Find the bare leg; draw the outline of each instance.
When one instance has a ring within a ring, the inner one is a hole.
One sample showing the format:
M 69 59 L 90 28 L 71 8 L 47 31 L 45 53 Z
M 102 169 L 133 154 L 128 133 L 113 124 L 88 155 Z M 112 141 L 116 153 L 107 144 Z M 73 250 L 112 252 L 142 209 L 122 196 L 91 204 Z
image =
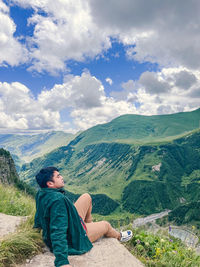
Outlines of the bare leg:
M 75 203 L 76 204 L 74 204 L 77 210 L 79 215 L 81 216 L 85 223 L 91 223 L 92 221 L 92 214 L 91 216 L 92 208 L 92 201 L 91 197 L 88 193 L 84 193 L 86 194 L 81 195 Z
M 86 223 L 87 231 L 88 238 L 89 238 L 92 243 L 98 239 L 103 236 L 117 238 L 119 240 L 121 236 L 120 237 L 120 233 L 113 228 L 110 224 L 109 222 L 105 221 L 102 221 L 98 222 Z

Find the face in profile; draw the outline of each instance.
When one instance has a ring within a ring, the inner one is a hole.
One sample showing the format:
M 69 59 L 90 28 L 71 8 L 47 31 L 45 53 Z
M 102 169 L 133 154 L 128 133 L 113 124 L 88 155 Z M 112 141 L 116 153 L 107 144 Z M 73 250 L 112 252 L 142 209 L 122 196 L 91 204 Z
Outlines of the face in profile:
M 50 188 L 60 188 L 64 187 L 64 182 L 63 178 L 59 172 L 58 171 L 54 171 L 52 179 L 52 181 L 48 181 L 47 184 L 47 186 Z

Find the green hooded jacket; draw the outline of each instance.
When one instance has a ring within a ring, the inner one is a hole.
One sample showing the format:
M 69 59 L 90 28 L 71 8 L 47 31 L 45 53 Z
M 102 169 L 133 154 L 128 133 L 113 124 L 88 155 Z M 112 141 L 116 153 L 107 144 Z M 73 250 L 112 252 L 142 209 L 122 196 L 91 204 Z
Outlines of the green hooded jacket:
M 58 267 L 64 265 L 69 264 L 68 255 L 82 254 L 88 252 L 92 248 L 92 244 L 88 238 L 86 233 L 80 221 L 80 217 L 75 207 L 71 201 L 66 197 L 64 189 L 41 188 L 37 193 L 36 198 L 36 210 L 34 228 L 41 228 L 43 231 L 43 239 L 45 243 L 55 255 L 55 266 Z

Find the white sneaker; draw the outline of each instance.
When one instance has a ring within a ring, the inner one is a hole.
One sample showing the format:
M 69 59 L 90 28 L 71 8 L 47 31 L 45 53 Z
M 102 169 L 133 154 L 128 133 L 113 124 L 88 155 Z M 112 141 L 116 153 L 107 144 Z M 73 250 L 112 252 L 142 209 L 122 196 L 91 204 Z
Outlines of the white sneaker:
M 133 235 L 131 230 L 127 230 L 125 231 L 121 231 L 120 233 L 121 235 L 120 242 L 125 242 L 129 241 L 132 237 Z

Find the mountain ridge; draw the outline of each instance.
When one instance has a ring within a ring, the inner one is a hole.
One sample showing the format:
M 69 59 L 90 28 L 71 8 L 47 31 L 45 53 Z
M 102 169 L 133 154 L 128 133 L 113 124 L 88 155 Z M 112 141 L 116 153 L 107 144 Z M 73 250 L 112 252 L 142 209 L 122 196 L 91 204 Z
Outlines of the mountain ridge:
M 0 146 L 1 146 L 5 149 L 9 150 L 13 157 L 18 168 L 19 170 L 19 166 L 26 162 L 28 162 L 51 151 L 56 148 L 69 143 L 74 136 L 74 135 L 60 131 L 54 131 L 50 132 L 31 135 L 4 134 L 0 134 Z
M 128 143 L 133 143 L 137 141 L 141 141 L 150 142 L 155 141 L 158 139 L 164 140 L 167 137 L 172 137 L 176 138 L 176 136 L 181 134 L 186 133 L 199 128 L 200 124 L 200 108 L 190 112 L 184 112 L 172 114 L 147 116 L 141 115 L 129 114 L 123 115 L 112 120 L 111 122 L 94 126 L 83 132 L 77 136 L 77 139 L 80 139 L 79 146 L 82 148 L 89 144 L 101 142 L 115 142 L 122 141 Z

